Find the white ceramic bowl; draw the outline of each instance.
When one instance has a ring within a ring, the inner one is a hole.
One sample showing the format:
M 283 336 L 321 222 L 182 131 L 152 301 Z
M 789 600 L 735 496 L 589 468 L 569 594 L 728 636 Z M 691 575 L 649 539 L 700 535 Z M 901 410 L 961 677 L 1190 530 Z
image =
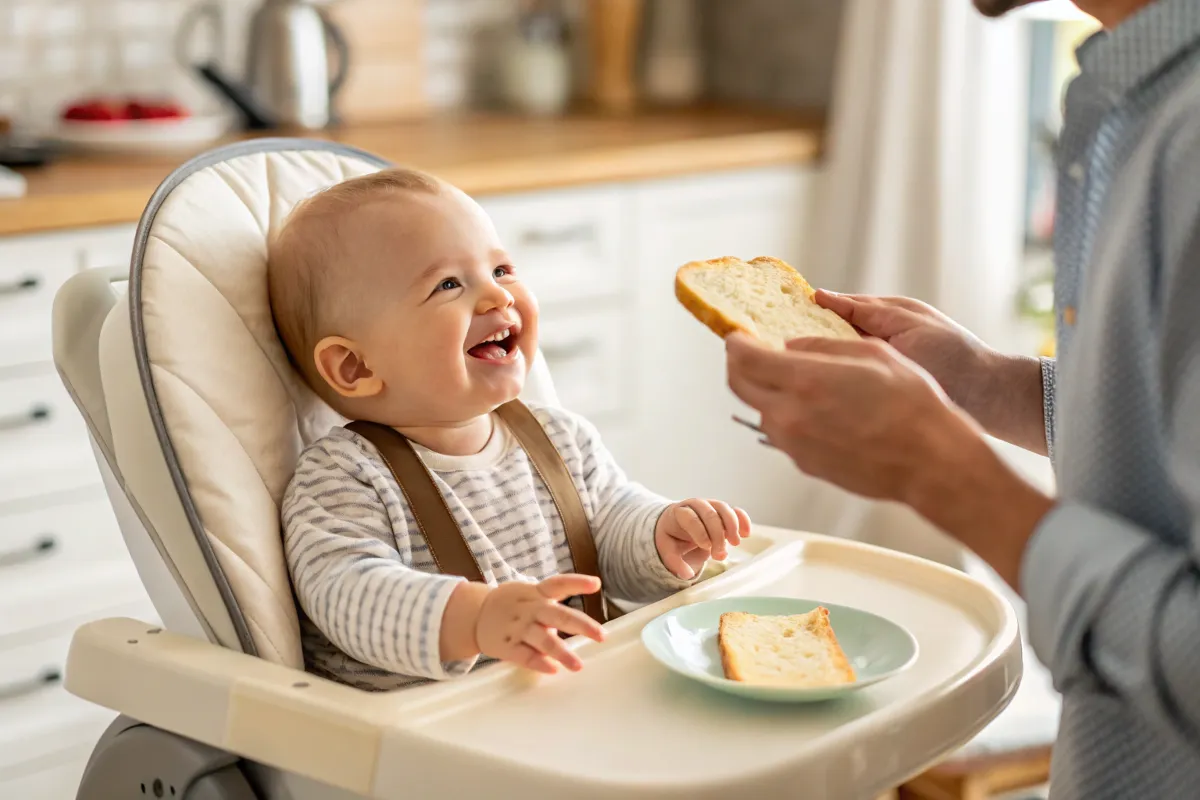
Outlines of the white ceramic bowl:
M 64 120 L 59 123 L 52 137 L 73 151 L 103 154 L 134 154 L 143 155 L 168 154 L 202 149 L 224 136 L 231 129 L 232 121 L 228 116 L 211 115 L 174 119 L 87 121 Z

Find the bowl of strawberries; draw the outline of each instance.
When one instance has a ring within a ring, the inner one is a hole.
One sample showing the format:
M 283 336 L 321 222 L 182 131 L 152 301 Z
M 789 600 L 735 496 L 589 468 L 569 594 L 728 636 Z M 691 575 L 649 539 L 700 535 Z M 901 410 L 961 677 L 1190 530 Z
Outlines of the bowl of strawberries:
M 181 102 L 169 98 L 92 96 L 83 98 L 68 105 L 61 112 L 54 138 L 74 150 L 98 153 L 144 154 L 171 153 L 202 149 L 227 133 L 231 122 L 228 117 L 217 115 L 196 115 Z

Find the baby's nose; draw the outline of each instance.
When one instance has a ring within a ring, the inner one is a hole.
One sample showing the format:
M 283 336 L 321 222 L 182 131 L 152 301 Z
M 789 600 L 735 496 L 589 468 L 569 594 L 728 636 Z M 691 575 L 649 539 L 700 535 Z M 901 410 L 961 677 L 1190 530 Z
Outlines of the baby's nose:
M 482 293 L 480 300 L 477 306 L 477 313 L 481 314 L 498 308 L 501 309 L 508 308 L 514 304 L 514 298 L 505 288 L 497 284 L 492 284 Z

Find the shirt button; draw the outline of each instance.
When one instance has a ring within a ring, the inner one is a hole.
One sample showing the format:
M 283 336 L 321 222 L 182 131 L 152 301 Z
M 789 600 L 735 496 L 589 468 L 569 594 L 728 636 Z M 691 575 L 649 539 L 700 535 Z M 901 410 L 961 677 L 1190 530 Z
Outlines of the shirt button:
M 1085 171 L 1083 166 L 1079 162 L 1075 162 L 1070 164 L 1067 170 L 1068 177 L 1077 182 L 1082 182 L 1085 176 Z
M 1063 311 L 1063 317 L 1064 323 L 1068 326 L 1074 326 L 1076 321 L 1076 309 L 1072 306 L 1066 306 Z

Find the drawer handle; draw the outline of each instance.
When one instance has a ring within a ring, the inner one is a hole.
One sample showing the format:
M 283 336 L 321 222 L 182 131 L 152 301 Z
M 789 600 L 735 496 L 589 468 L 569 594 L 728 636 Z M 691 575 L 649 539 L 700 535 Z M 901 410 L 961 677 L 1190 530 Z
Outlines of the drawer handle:
M 41 284 L 41 279 L 36 276 L 28 276 L 12 282 L 0 284 L 0 296 L 15 295 L 27 292 L 32 292 L 39 288 Z
M 520 237 L 521 243 L 527 246 L 542 246 L 563 245 L 578 242 L 590 241 L 596 239 L 596 232 L 594 224 L 586 223 L 554 230 L 529 230 Z
M 42 670 L 36 675 L 28 679 L 5 685 L 0 685 L 0 700 L 6 700 L 33 694 L 50 686 L 59 684 L 62 679 L 62 671 L 54 667 L 49 667 Z
M 581 339 L 571 343 L 541 345 L 541 351 L 547 361 L 559 361 L 570 360 L 594 354 L 599 348 L 598 342 L 594 339 Z
M 52 535 L 48 534 L 40 537 L 30 546 L 17 550 L 6 552 L 0 552 L 0 567 L 12 566 L 37 560 L 51 555 L 58 547 L 57 539 Z
M 46 421 L 51 417 L 52 411 L 50 406 L 38 403 L 25 412 L 6 416 L 0 416 L 0 432 L 22 429 Z

